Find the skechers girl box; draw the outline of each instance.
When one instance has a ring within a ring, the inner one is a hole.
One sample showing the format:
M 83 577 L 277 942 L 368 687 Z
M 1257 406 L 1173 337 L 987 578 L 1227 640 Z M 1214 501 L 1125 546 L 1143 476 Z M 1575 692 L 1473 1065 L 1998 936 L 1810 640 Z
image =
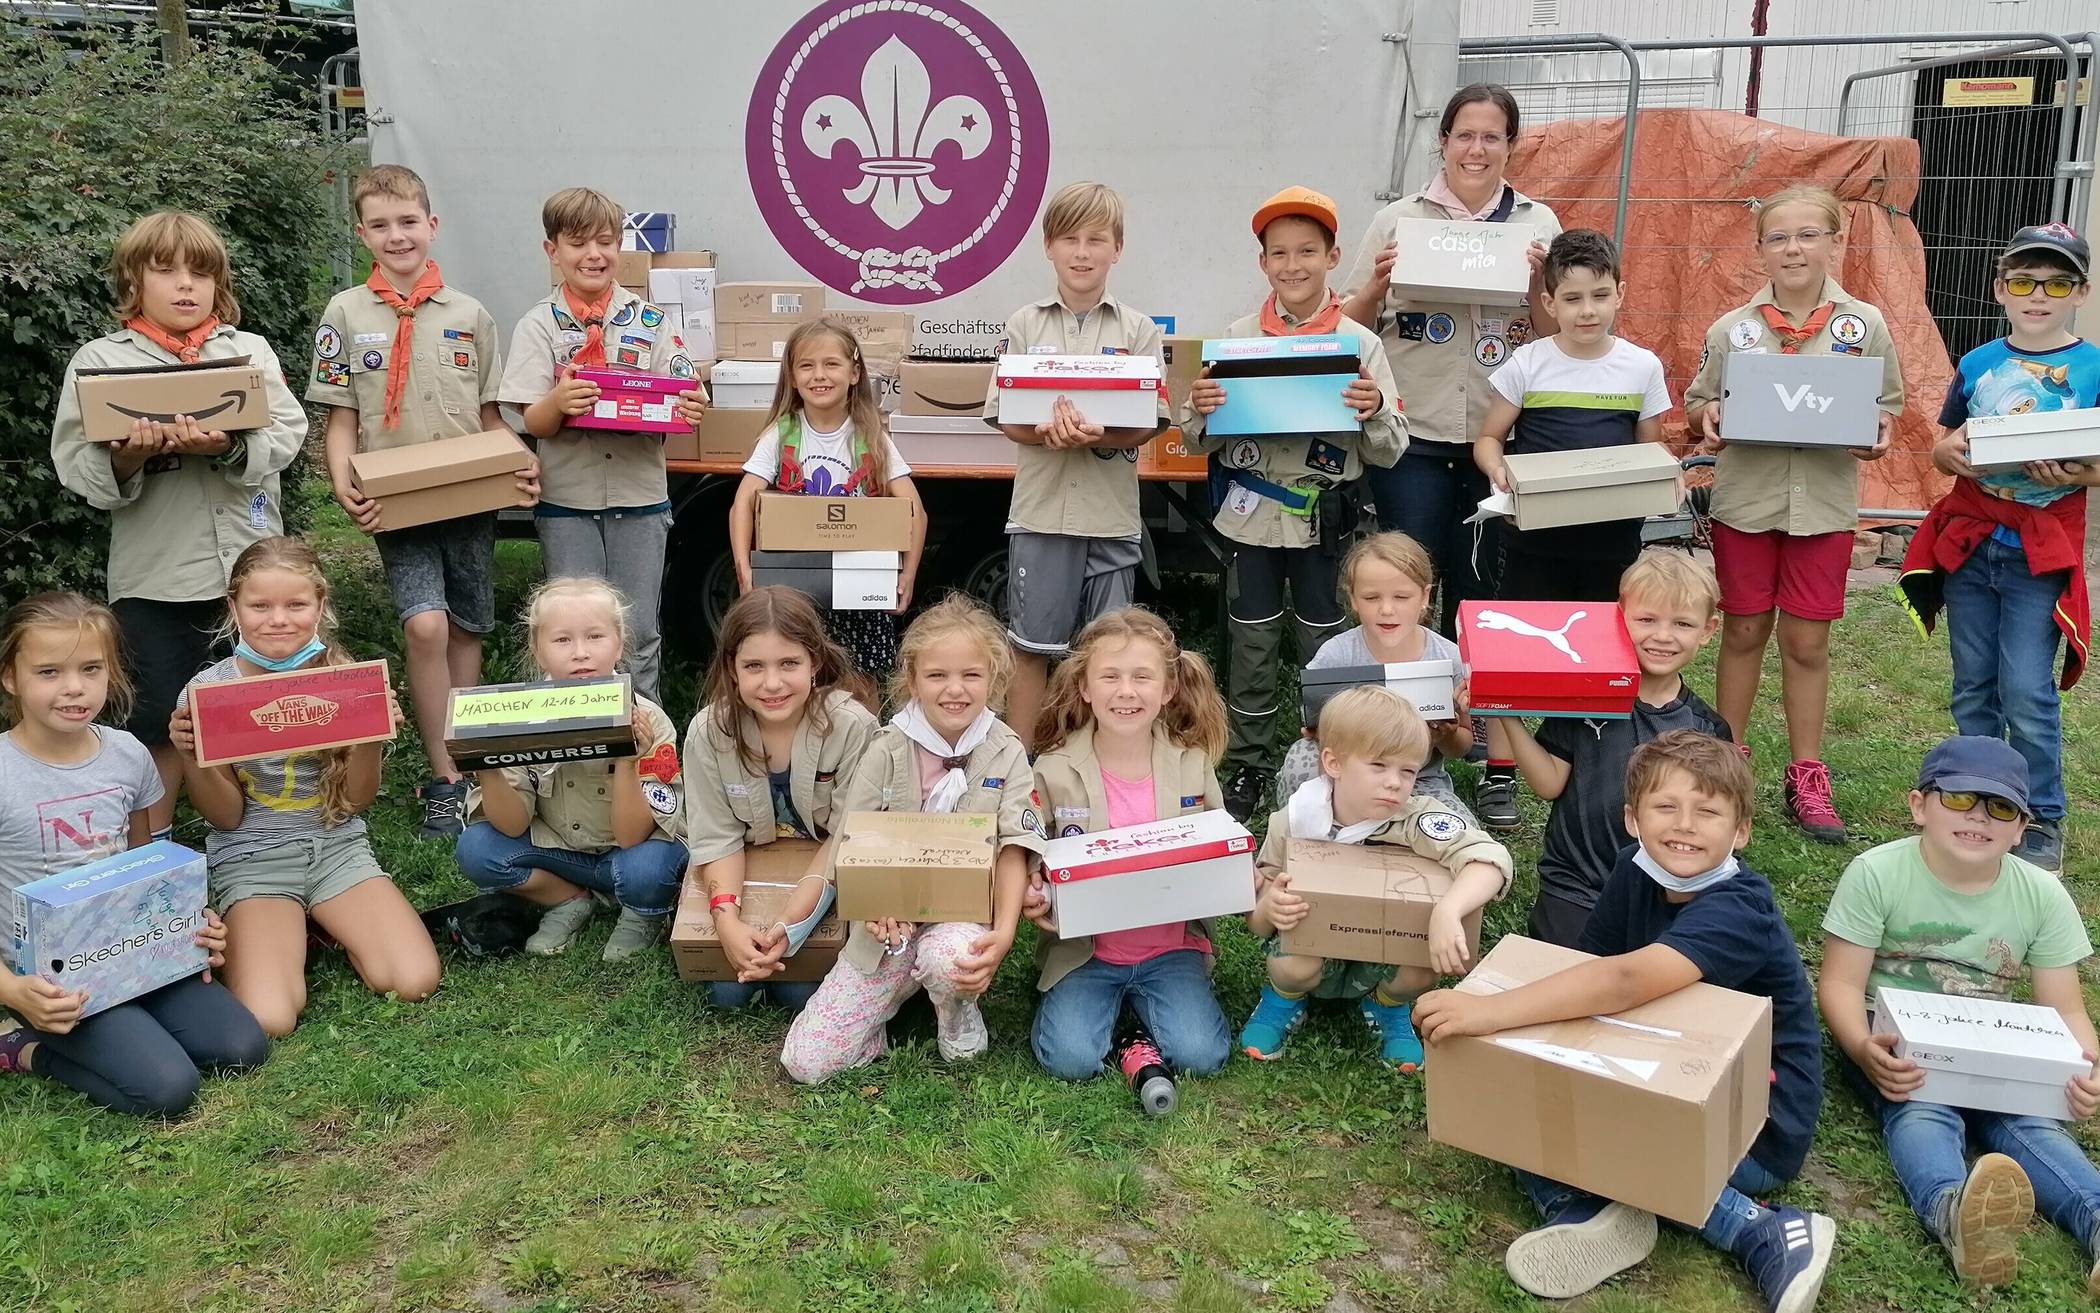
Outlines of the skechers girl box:
M 1154 428 L 1158 421 L 1158 402 L 1162 386 L 1159 361 L 1149 354 L 1047 355 L 1001 355 L 996 371 L 999 401 L 998 423 L 1032 425 L 1049 421 L 1056 399 L 1067 396 L 1088 422 L 1110 428 Z
M 13 893 L 11 933 L 4 942 L 7 964 L 17 975 L 36 976 L 69 990 L 88 994 L 83 1016 L 89 1016 L 204 971 L 208 953 L 195 943 L 206 903 L 206 858 L 171 841 L 159 841 L 25 884 Z

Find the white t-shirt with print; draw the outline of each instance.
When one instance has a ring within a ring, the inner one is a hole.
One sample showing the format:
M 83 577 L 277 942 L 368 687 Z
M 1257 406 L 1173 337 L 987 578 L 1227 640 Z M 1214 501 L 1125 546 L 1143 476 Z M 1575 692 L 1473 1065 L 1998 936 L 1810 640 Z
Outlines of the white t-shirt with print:
M 845 495 L 842 490 L 855 471 L 857 465 L 853 452 L 853 421 L 849 418 L 833 431 L 818 430 L 805 419 L 801 423 L 801 439 L 796 449 L 806 485 L 801 490 L 809 495 L 826 496 Z M 780 472 L 780 440 L 777 423 L 761 434 L 743 470 L 773 485 Z M 887 480 L 909 477 L 912 472 L 886 434 L 880 435 L 881 450 L 888 455 Z

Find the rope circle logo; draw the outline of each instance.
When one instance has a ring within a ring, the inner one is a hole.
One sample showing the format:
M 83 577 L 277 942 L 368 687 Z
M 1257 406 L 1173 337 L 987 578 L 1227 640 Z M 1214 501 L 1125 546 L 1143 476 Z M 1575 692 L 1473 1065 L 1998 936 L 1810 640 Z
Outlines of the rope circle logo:
M 912 305 L 960 293 L 995 271 L 1031 229 L 1047 178 L 1050 144 L 1047 113 L 1034 78 L 1013 43 L 981 13 L 952 0 L 864 0 L 820 5 L 793 23 L 761 68 L 747 111 L 745 152 L 749 180 L 770 233 L 805 271 L 837 291 L 879 304 Z

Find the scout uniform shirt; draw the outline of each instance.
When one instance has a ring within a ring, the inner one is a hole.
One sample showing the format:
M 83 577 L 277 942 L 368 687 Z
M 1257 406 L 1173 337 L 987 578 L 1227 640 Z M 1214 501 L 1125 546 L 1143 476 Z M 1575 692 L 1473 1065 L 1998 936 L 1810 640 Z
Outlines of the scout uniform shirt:
M 1136 467 L 1139 449 L 1076 448 L 1059 450 L 1017 443 L 1008 524 L 1010 530 L 1086 538 L 1138 538 L 1141 532 Z M 1003 353 L 1056 355 L 1151 354 L 1165 369 L 1162 331 L 1156 323 L 1105 294 L 1098 306 L 1082 315 L 1074 314 L 1054 295 L 1018 309 L 1007 322 Z M 986 390 L 987 419 L 998 414 L 999 392 L 996 376 Z M 1163 422 L 1170 414 L 1163 384 L 1157 413 Z
M 584 512 L 661 507 L 669 502 L 662 435 L 565 427 L 552 438 L 538 441 L 543 505 Z M 513 334 L 513 347 L 503 373 L 498 400 L 522 410 L 548 394 L 587 337 L 583 326 L 567 311 L 559 284 L 526 312 Z M 614 287 L 602 336 L 607 368 L 693 379 L 697 370 L 681 336 L 662 310 L 623 287 Z
M 1378 336 L 1345 315 L 1336 329 L 1337 335 L 1354 336 L 1364 371 L 1381 392 L 1381 407 L 1363 422 L 1359 438 L 1338 442 L 1325 438 L 1289 435 L 1253 437 L 1210 438 L 1205 431 L 1206 417 L 1184 402 L 1178 421 L 1187 439 L 1202 453 L 1218 456 L 1228 471 L 1240 471 L 1293 492 L 1305 492 L 1316 506 L 1319 492 L 1360 478 L 1365 462 L 1387 468 L 1397 462 L 1408 442 L 1408 427 L 1398 408 L 1395 379 Z M 1258 547 L 1307 548 L 1320 541 L 1320 525 L 1312 507 L 1296 511 L 1250 484 L 1235 481 L 1214 519 L 1214 527 L 1231 541 Z M 1228 338 L 1261 337 L 1261 315 L 1258 311 L 1233 322 L 1223 335 Z M 1287 325 L 1299 322 L 1278 308 Z
M 1014 845 L 1039 855 L 1043 823 L 1032 770 L 1019 737 L 1001 721 L 993 723 L 984 741 L 971 753 L 963 769 L 971 782 L 953 810 L 957 813 L 996 813 L 999 851 Z M 836 812 L 841 815 L 859 811 L 919 811 L 923 809 L 915 744 L 900 730 L 886 725 L 874 733 L 850 778 Z M 864 973 L 872 973 L 882 961 L 884 946 L 861 921 L 852 922 L 843 957 Z
M 447 286 L 415 308 L 410 363 L 401 395 L 398 427 L 388 429 L 384 423 L 387 380 L 400 316 L 366 285 L 338 292 L 328 303 L 315 334 L 312 367 L 304 396 L 309 403 L 355 409 L 358 414 L 358 451 L 375 451 L 479 432 L 481 405 L 499 399 L 500 356 L 496 324 L 478 300 Z
M 1454 876 L 1467 864 L 1480 861 L 1498 869 L 1503 883 L 1494 896 L 1497 901 L 1508 894 L 1513 874 L 1512 859 L 1506 847 L 1483 830 L 1469 826 L 1439 798 L 1414 795 L 1401 810 L 1361 842 L 1401 846 L 1420 857 L 1437 862 Z M 1257 870 L 1265 877 L 1287 872 L 1287 845 L 1291 834 L 1288 807 L 1273 812 L 1256 859 Z M 1329 836 L 1295 836 L 1328 840 Z
M 1857 528 L 1859 460 L 1844 449 L 1729 444 L 1718 453 L 1711 504 L 1711 517 L 1743 533 L 1779 530 L 1791 536 L 1813 536 Z M 1827 277 L 1816 304 L 1831 303 L 1835 310 L 1819 332 L 1798 349 L 1803 354 L 1838 352 L 1882 360 L 1881 409 L 1893 415 L 1903 409 L 1903 387 L 1897 351 L 1878 309 L 1852 297 Z M 1685 409 L 1691 413 L 1720 399 L 1723 361 L 1729 352 L 1779 352 L 1781 341 L 1768 325 L 1758 307 L 1773 304 L 1773 288 L 1769 282 L 1751 302 L 1720 317 L 1707 332 L 1697 372 L 1685 392 Z
M 1106 797 L 1091 725 L 1074 731 L 1062 744 L 1042 754 L 1035 763 L 1037 787 L 1045 809 L 1044 832 L 1047 837 L 1067 837 L 1110 829 Z M 1159 821 L 1223 807 L 1215 772 L 1201 749 L 1178 747 L 1155 725 L 1152 744 L 1152 774 L 1155 814 Z M 1092 936 L 1064 939 L 1038 928 L 1039 990 L 1046 991 L 1093 956 Z M 1215 943 L 1215 934 L 1208 920 L 1198 922 L 1205 937 Z
M 97 509 L 112 513 L 106 592 L 110 598 L 187 602 L 224 598 L 235 557 L 255 541 L 283 534 L 279 474 L 299 452 L 309 432 L 306 412 L 286 382 L 277 357 L 262 337 L 222 325 L 200 346 L 200 361 L 245 357 L 263 373 L 270 414 L 267 426 L 232 435 L 235 446 L 221 456 L 159 454 L 120 484 L 110 463 L 114 444 L 84 441 L 75 381 L 79 370 L 176 364 L 177 358 L 131 329 L 122 329 L 81 346 L 67 366 L 52 424 L 51 452 L 61 483 Z
M 1493 396 L 1486 379 L 1516 348 L 1533 337 L 1529 306 L 1478 306 L 1413 302 L 1388 288 L 1375 328 L 1383 341 L 1394 378 L 1404 380 L 1404 404 L 1413 441 L 1468 445 L 1480 433 Z M 1375 215 L 1344 285 L 1358 291 L 1372 281 L 1377 254 L 1393 241 L 1398 219 L 1448 220 L 1457 218 L 1419 192 L 1388 204 Z M 1538 240 L 1549 245 L 1562 229 L 1552 209 L 1504 184 L 1509 210 L 1506 222 L 1533 226 Z
M 739 757 L 737 746 L 715 728 L 712 707 L 703 706 L 691 721 L 685 742 L 686 794 L 686 836 L 692 865 L 703 865 L 780 837 L 772 792 L 766 771 L 752 772 Z M 823 701 L 827 727 L 820 735 L 811 715 L 805 714 L 794 735 L 790 755 L 790 797 L 797 815 L 818 832 L 811 837 L 828 838 L 844 811 L 835 804 L 877 727 L 875 716 L 843 689 L 832 689 Z M 750 716 L 739 706 L 738 722 L 743 738 L 761 764 L 765 757 Z
M 617 762 L 585 761 L 502 768 L 501 773 L 533 813 L 527 839 L 534 846 L 596 855 L 619 847 L 612 829 L 611 781 Z M 677 750 L 675 725 L 659 706 L 638 694 L 633 701 L 640 713 L 635 733 L 637 754 L 634 763 L 642 791 L 656 826 L 648 838 L 683 842 L 683 778 Z M 483 791 L 477 782 L 469 791 L 466 816 L 469 823 L 486 818 L 481 814 Z

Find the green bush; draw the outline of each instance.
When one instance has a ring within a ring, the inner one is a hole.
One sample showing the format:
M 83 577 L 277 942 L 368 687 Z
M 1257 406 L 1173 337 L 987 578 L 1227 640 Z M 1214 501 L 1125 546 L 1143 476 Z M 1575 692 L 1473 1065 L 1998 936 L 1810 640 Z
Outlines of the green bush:
M 229 242 L 244 328 L 268 338 L 298 377 L 310 332 L 328 292 L 323 283 L 328 242 L 324 186 L 333 159 L 292 86 L 256 51 L 206 36 L 179 69 L 163 66 L 153 33 L 95 29 L 81 32 L 12 25 L 0 31 L 0 291 L 0 601 L 59 586 L 101 593 L 107 544 L 105 517 L 60 487 L 49 459 L 49 423 L 65 364 L 76 347 L 113 329 L 107 267 L 115 240 L 132 220 L 160 208 L 183 208 L 209 217 Z

